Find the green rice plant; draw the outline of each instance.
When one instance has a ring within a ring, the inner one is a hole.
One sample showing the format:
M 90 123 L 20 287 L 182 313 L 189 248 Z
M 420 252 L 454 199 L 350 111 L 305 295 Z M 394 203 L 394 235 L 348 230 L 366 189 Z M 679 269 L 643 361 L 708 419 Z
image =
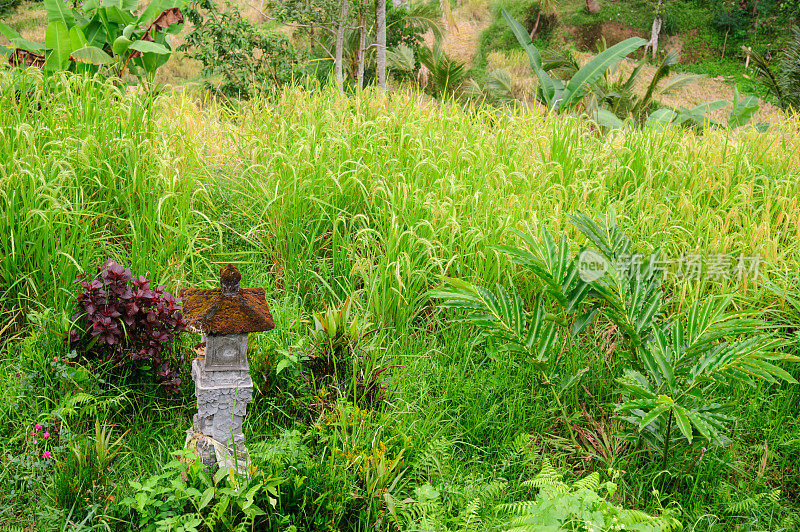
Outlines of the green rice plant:
M 175 156 L 176 134 L 161 135 L 155 125 L 154 101 L 123 93 L 111 83 L 67 74 L 56 74 L 45 79 L 38 71 L 0 71 L 3 138 L 0 147 L 4 155 L 0 168 L 0 210 L 3 214 L 0 229 L 6 237 L 1 244 L 0 279 L 4 323 L 24 324 L 26 314 L 43 307 L 56 310 L 56 320 L 65 328 L 74 288 L 71 280 L 86 272 L 92 263 L 101 263 L 111 256 L 128 261 L 141 272 L 151 272 L 156 282 L 172 281 L 181 270 L 207 267 L 208 258 L 198 253 L 209 246 L 201 227 L 208 222 L 195 208 L 203 193 L 190 180 L 176 179 L 168 161 Z

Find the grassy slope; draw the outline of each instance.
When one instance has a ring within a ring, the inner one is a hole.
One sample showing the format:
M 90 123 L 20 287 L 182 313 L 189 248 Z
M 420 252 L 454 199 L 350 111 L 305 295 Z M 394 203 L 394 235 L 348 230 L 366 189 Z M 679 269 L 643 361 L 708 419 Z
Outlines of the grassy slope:
M 44 530 L 60 517 L 48 485 L 20 482 L 21 466 L 12 460 L 34 421 L 58 423 L 58 411 L 69 391 L 57 380 L 32 388 L 17 375 L 48 375 L 49 356 L 66 352 L 57 335 L 71 309 L 72 277 L 110 255 L 172 288 L 210 284 L 220 263 L 241 263 L 247 284 L 265 286 L 278 323 L 276 332 L 258 337 L 252 356 L 254 380 L 273 379 L 275 350 L 298 349 L 310 311 L 351 296 L 358 309 L 372 321 L 391 328 L 383 342 L 391 361 L 405 367 L 393 371 L 394 403 L 385 414 L 371 416 L 368 427 L 404 447 L 409 470 L 397 497 L 413 496 L 413 487 L 428 481 L 466 490 L 466 479 L 526 478 L 531 473 L 510 455 L 513 436 L 527 432 L 564 470 L 580 472 L 610 465 L 623 471 L 620 495 L 628 504 L 657 512 L 662 504 L 680 508 L 687 523 L 773 529 L 797 511 L 800 483 L 794 464 L 800 452 L 796 386 L 737 392 L 736 443 L 727 449 L 710 448 L 693 470 L 694 453 L 676 461 L 676 476 L 658 499 L 650 492 L 657 467 L 644 453 L 621 453 L 609 463 L 596 462 L 583 452 L 558 446 L 564 430 L 544 393 L 529 386 L 531 368 L 472 346 L 468 329 L 450 326 L 425 295 L 445 274 L 489 283 L 514 277 L 525 293 L 533 287 L 489 246 L 514 240 L 507 228 L 566 230 L 570 213 L 618 210 L 623 226 L 644 253 L 660 246 L 668 257 L 686 253 L 760 254 L 768 261 L 761 274 L 791 293 L 797 293 L 800 243 L 800 145 L 797 122 L 770 133 L 710 131 L 702 136 L 679 130 L 633 132 L 602 138 L 579 118 L 420 104 L 412 94 L 367 94 L 361 99 L 291 90 L 229 110 L 176 91 L 162 97 L 153 123 L 132 94 L 121 97 L 76 85 L 38 110 L 18 108 L 10 91 L 0 96 L 0 183 L 4 228 L 2 275 L 4 287 L 18 281 L 3 298 L 6 321 L 16 316 L 17 302 L 46 313 L 28 317 L 42 324 L 31 356 L 21 354 L 17 341 L 6 345 L 0 375 L 4 493 L 0 523 L 38 523 Z M 102 513 L 128 492 L 127 480 L 158 469 L 171 449 L 180 448 L 192 411 L 190 388 L 169 409 L 146 399 L 112 417 L 116 425 L 133 427 L 125 454 L 109 473 L 108 488 L 93 499 Z M 600 322 L 563 359 L 566 374 L 589 368 L 583 388 L 566 403 L 571 413 L 586 401 L 596 418 L 605 415 L 616 401 L 608 382 L 620 366 L 614 332 Z M 670 285 L 676 311 L 693 299 L 721 292 L 736 292 L 740 307 L 766 309 L 774 322 L 796 324 L 800 311 L 758 285 L 685 283 Z M 248 423 L 248 441 L 271 443 L 279 428 L 292 426 L 293 414 L 281 406 L 279 388 L 270 388 L 255 401 Z M 777 487 L 784 492 L 778 504 L 748 508 L 729 516 L 729 503 Z M 436 439 L 449 443 L 438 475 L 419 467 L 421 457 Z M 65 418 L 60 425 L 81 434 L 91 431 L 91 417 Z M 21 254 L 11 243 L 26 239 L 34 254 Z

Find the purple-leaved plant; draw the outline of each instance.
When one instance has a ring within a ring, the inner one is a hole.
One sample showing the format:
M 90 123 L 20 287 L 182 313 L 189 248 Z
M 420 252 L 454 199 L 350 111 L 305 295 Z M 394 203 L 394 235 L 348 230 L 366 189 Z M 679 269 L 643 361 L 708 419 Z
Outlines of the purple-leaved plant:
M 180 301 L 164 290 L 165 286 L 151 287 L 151 281 L 142 276 L 133 279 L 131 270 L 109 259 L 104 265 L 97 268 L 97 275 L 90 281 L 82 277 L 75 280 L 82 283 L 83 291 L 76 297 L 77 309 L 71 318 L 74 325 L 70 333 L 70 343 L 85 355 L 99 357 L 119 365 L 129 360 L 148 364 L 155 373 L 155 377 L 169 395 L 177 391 L 181 382 L 178 371 L 171 362 L 171 346 L 177 335 L 184 330 L 186 325 Z

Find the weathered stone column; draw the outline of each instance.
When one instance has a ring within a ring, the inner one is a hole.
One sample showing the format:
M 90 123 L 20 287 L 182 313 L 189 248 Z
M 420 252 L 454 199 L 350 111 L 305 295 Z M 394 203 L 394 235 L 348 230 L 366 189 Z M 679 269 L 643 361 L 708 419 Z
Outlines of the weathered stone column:
M 197 449 L 202 461 L 209 466 L 235 467 L 246 474 L 249 464 L 242 427 L 247 405 L 252 398 L 253 383 L 250 376 L 247 355 L 248 333 L 274 329 L 274 323 L 265 300 L 264 290 L 260 288 L 239 288 L 241 275 L 237 268 L 229 264 L 221 269 L 220 289 L 185 289 L 180 292 L 189 329 L 203 334 L 197 357 L 191 364 L 198 409 L 193 425 L 187 432 L 186 445 Z

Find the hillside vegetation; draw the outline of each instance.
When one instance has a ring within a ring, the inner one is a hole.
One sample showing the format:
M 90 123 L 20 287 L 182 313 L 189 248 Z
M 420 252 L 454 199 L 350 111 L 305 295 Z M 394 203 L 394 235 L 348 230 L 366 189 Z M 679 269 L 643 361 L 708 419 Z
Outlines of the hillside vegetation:
M 667 301 L 655 321 L 685 316 L 716 296 L 731 295 L 728 309 L 758 320 L 758 332 L 780 339 L 780 353 L 795 354 L 798 346 L 800 243 L 800 127 L 795 120 L 768 132 L 673 128 L 613 131 L 602 136 L 585 118 L 521 109 L 434 103 L 411 92 L 367 92 L 355 99 L 332 88 L 287 88 L 250 101 L 224 104 L 188 90 L 169 89 L 156 98 L 68 74 L 25 74 L 0 73 L 0 203 L 3 348 L 0 357 L 0 527 L 134 530 L 181 513 L 202 530 L 252 526 L 259 530 L 504 530 L 526 521 L 529 530 L 585 503 L 587 514 L 640 524 L 638 529 L 789 530 L 800 527 L 798 384 L 719 382 L 712 392 L 732 408 L 723 446 L 696 431 L 692 441 L 675 434 L 669 454 L 617 411 L 624 398 L 615 382 L 636 362 L 628 335 L 604 312 L 574 336 L 559 333 L 549 368 L 572 379 L 556 404 L 549 383 L 540 381 L 541 364 L 492 337 L 481 339 L 482 325 L 462 321 L 463 311 L 443 308 L 441 290 L 453 278 L 487 287 L 516 285 L 525 309 L 534 312 L 543 282 L 497 246 L 530 246 L 515 229 L 542 243 L 544 229 L 569 237 L 569 254 L 594 244 L 575 228 L 580 212 L 598 222 L 612 218 L 633 243 L 632 251 L 647 254 L 658 248 L 665 257 L 730 255 L 764 258 L 757 277 L 668 278 L 659 290 Z M 65 340 L 79 287 L 73 280 L 111 257 L 175 293 L 182 287 L 213 285 L 221 264 L 239 264 L 245 286 L 264 286 L 277 325 L 274 331 L 251 336 L 250 365 L 257 391 L 246 420 L 246 436 L 254 462 L 250 483 L 203 487 L 197 472 L 169 455 L 182 447 L 195 405 L 187 366 L 196 338 L 185 335 L 176 349 L 182 376 L 181 391 L 169 399 L 134 371 L 123 381 L 71 350 Z M 307 389 L 307 361 L 338 344 L 353 350 L 353 380 L 381 372 L 386 392 L 371 405 L 332 388 Z M 575 495 L 548 510 L 520 501 Z M 796 364 L 779 362 L 789 380 L 800 375 Z M 264 515 L 247 513 L 247 493 Z M 743 338 L 753 323 L 735 322 Z M 215 511 L 228 520 L 210 526 Z

